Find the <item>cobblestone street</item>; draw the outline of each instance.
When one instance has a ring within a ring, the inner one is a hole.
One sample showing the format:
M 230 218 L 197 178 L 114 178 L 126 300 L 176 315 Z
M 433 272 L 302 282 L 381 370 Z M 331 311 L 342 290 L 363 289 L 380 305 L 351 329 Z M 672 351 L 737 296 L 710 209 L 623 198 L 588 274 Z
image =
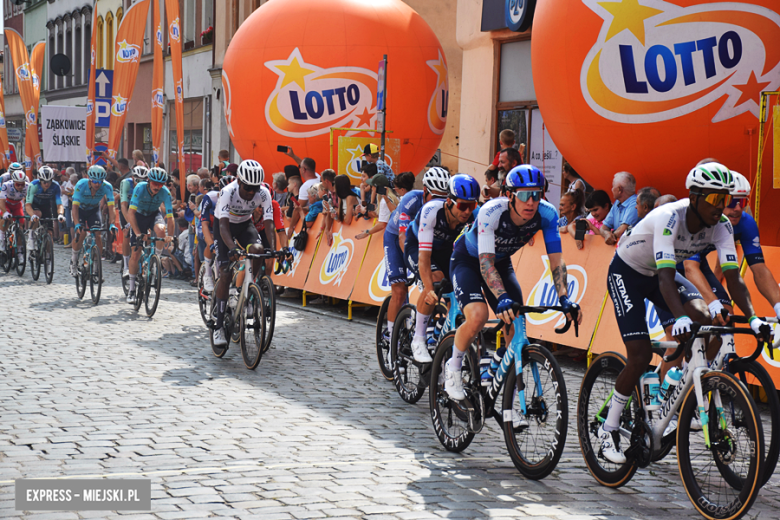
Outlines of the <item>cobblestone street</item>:
M 376 367 L 373 326 L 349 322 L 335 314 L 307 312 L 285 299 L 279 308 L 273 345 L 255 372 L 245 369 L 235 344 L 221 360 L 212 355 L 206 329 L 200 318 L 194 291 L 186 282 L 164 280 L 160 305 L 152 321 L 125 304 L 118 273 L 120 264 L 104 264 L 106 282 L 99 306 L 78 300 L 72 279 L 67 275 L 67 252 L 55 245 L 57 260 L 53 285 L 32 281 L 28 270 L 21 279 L 13 272 L 0 276 L 0 297 L 5 307 L 0 334 L 0 518 L 60 519 L 81 518 L 173 519 L 186 518 L 362 518 L 381 519 L 522 517 L 560 519 L 666 519 L 699 518 L 682 488 L 674 451 L 664 460 L 638 472 L 627 486 L 614 490 L 599 486 L 585 468 L 576 438 L 575 407 L 584 364 L 561 358 L 569 393 L 570 418 L 566 448 L 556 471 L 539 483 L 522 478 L 509 460 L 501 431 L 491 423 L 462 455 L 449 453 L 440 446 L 430 423 L 427 393 L 416 406 L 404 403 Z M 148 512 L 27 512 L 14 510 L 14 478 L 45 477 L 151 478 L 152 510 Z M 746 518 L 776 519 L 780 513 L 780 476 L 774 476 L 763 490 Z

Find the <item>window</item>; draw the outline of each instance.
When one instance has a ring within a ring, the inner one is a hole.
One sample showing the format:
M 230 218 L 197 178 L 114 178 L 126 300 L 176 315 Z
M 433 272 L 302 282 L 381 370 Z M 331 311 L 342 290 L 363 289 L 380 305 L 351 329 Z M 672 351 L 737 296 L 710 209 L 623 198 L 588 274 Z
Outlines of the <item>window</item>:
M 169 158 L 169 168 L 173 169 L 177 168 L 183 172 L 193 172 L 202 166 L 203 158 L 203 99 L 197 98 L 183 101 L 184 125 L 184 149 L 183 164 L 178 164 L 176 156 L 177 143 L 176 136 L 175 113 L 176 108 L 174 102 L 170 103 L 169 119 L 170 123 L 169 142 L 170 153 Z
M 51 30 L 50 28 L 50 33 L 48 47 L 48 52 L 51 57 L 56 53 L 55 45 L 55 41 L 53 33 L 53 26 Z M 52 74 L 46 74 L 48 80 L 49 90 L 54 90 L 56 87 L 56 76 Z
M 531 55 L 531 40 L 526 40 L 501 44 L 501 62 L 500 69 L 499 102 L 524 101 L 530 101 L 536 99 L 532 76 Z
M 113 70 L 113 61 L 115 48 L 114 43 L 115 32 L 114 31 L 114 18 L 111 12 L 107 12 L 105 20 L 106 44 L 105 43 L 106 51 L 106 59 L 104 64 L 106 69 Z
M 83 80 L 82 71 L 82 30 L 80 26 L 77 26 L 75 30 L 75 52 L 73 57 L 74 61 L 74 81 L 75 85 L 81 85 Z
M 214 0 L 203 0 L 203 16 L 202 29 L 204 30 L 209 27 L 213 27 L 214 21 L 213 22 L 214 6 Z
M 56 27 L 58 28 L 57 41 L 57 53 L 63 53 L 64 49 L 63 48 L 63 40 L 62 25 L 61 23 Z M 63 76 L 57 76 L 56 82 L 57 88 L 62 88 L 64 84 L 63 83 Z
M 195 12 L 196 8 L 195 4 L 195 0 L 183 0 L 184 13 L 183 26 L 182 28 L 183 32 L 183 48 L 189 48 L 193 46 L 195 41 Z
M 71 60 L 71 63 L 73 63 L 72 31 L 70 25 L 72 22 L 68 21 L 68 27 L 66 33 L 65 52 L 66 56 Z M 71 71 L 67 74 L 65 78 L 66 86 L 68 87 L 72 86 L 75 70 L 72 66 Z
M 84 28 L 84 41 L 83 58 L 84 70 L 83 75 L 86 83 L 88 80 L 90 71 L 91 63 L 91 42 L 92 34 L 91 30 L 92 28 L 90 23 L 85 23 Z
M 116 23 L 117 31 L 121 23 L 123 16 L 123 9 L 120 7 L 117 11 L 116 19 Z
M 97 55 L 96 68 L 100 69 L 104 68 L 104 39 L 104 22 L 102 16 L 98 16 L 97 21 L 97 41 L 96 45 L 97 49 L 96 53 Z

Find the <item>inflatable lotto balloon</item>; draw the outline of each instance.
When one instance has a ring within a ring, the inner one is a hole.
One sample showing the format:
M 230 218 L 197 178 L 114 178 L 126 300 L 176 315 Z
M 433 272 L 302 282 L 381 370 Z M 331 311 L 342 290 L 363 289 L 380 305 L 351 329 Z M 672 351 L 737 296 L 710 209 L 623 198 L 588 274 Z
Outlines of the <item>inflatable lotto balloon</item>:
M 756 166 L 760 91 L 778 89 L 780 81 L 780 0 L 709 1 L 701 0 L 562 0 L 538 3 L 533 24 L 532 51 L 534 82 L 542 115 L 552 138 L 565 157 L 593 186 L 609 190 L 613 174 L 624 169 L 636 175 L 638 186 L 656 186 L 663 193 L 685 195 L 684 179 L 688 171 L 702 158 L 712 157 L 753 179 Z
M 291 159 L 278 151 L 276 146 L 291 146 L 297 156 L 315 158 L 318 172 L 328 167 L 330 153 L 330 127 L 376 128 L 378 66 L 385 53 L 388 57 L 387 104 L 387 138 L 400 141 L 400 157 L 393 159 L 395 173 L 410 170 L 417 173 L 427 164 L 439 145 L 445 127 L 448 96 L 447 64 L 440 43 L 431 29 L 419 15 L 400 0 L 271 0 L 252 13 L 234 35 L 226 52 L 222 77 L 227 125 L 232 141 L 242 158 L 253 158 L 260 161 L 268 175 L 281 170 Z M 335 132 L 335 136 L 379 137 L 379 133 Z M 362 142 L 357 141 L 351 153 L 360 159 Z M 337 141 L 334 145 L 333 166 L 337 166 Z

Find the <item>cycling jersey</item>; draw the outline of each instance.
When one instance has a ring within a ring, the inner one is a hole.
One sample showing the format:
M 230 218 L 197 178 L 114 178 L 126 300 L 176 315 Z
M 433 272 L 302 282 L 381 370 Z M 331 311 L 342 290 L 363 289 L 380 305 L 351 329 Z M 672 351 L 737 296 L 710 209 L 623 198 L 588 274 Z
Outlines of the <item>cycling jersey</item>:
M 129 204 L 133 195 L 133 191 L 136 185 L 132 177 L 128 177 L 120 182 L 120 190 L 119 188 L 120 196 L 120 203 L 126 202 Z
M 510 257 L 532 239 L 540 229 L 543 233 L 547 254 L 562 252 L 560 235 L 557 225 L 559 216 L 557 211 L 553 205 L 544 200 L 540 200 L 537 213 L 527 222 L 519 226 L 512 223 L 508 197 L 489 200 L 480 210 L 476 222 L 472 224 L 460 240 L 465 240 L 465 245 L 469 254 L 478 258 L 480 254 L 495 254 L 497 260 Z
M 53 200 L 56 205 L 62 205 L 60 185 L 52 181 L 48 189 L 44 190 L 39 179 L 35 179 L 32 183 L 29 184 L 26 197 L 26 203 L 44 206 L 50 206 Z
M 764 263 L 763 252 L 760 243 L 758 228 L 756 223 L 752 216 L 744 212 L 743 213 L 737 225 L 733 227 L 733 234 L 735 242 L 739 241 L 742 247 L 745 258 L 749 266 L 760 263 Z M 702 259 L 716 249 L 711 245 L 702 252 L 690 257 L 689 260 L 694 260 L 701 263 Z
M 281 211 L 281 208 L 276 200 L 272 200 L 274 225 L 276 231 L 284 231 L 284 223 Z M 262 218 L 253 222 L 258 231 L 264 231 L 265 227 L 265 220 Z
M 171 196 L 167 187 L 162 186 L 156 195 L 152 195 L 148 187 L 148 182 L 144 181 L 137 184 L 134 189 L 129 207 L 129 209 L 135 209 L 137 213 L 147 216 L 159 211 L 160 204 L 164 204 L 166 213 L 165 218 L 172 218 L 173 214 Z
M 90 186 L 90 180 L 85 178 L 78 181 L 74 189 L 73 200 L 73 205 L 78 206 L 84 210 L 92 210 L 98 208 L 101 200 L 105 197 L 108 206 L 114 206 L 114 199 L 113 188 L 111 184 L 104 180 L 97 191 L 93 196 Z
M 7 172 L 1 175 L 0 176 L 0 185 L 3 184 L 11 179 L 11 173 L 9 172 Z
M 476 208 L 468 221 L 457 225 L 454 229 L 450 228 L 446 215 L 446 199 L 434 199 L 423 206 L 412 223 L 407 227 L 407 243 L 411 234 L 416 237 L 420 251 L 429 251 L 436 250 L 446 247 L 451 249 L 455 240 L 466 226 L 475 220 L 478 214 L 478 208 Z
M 9 180 L 4 183 L 0 187 L 0 199 L 6 200 L 6 203 L 14 206 L 26 200 L 29 187 L 29 182 L 25 182 L 24 188 L 20 191 L 15 188 L 13 182 Z
M 392 213 L 386 227 L 386 232 L 394 235 L 398 235 L 400 231 L 405 232 L 407 227 L 416 216 L 418 211 L 423 205 L 424 194 L 422 190 L 413 190 L 404 195 L 399 202 L 396 208 Z
M 686 228 L 686 213 L 690 203 L 689 198 L 672 203 L 666 204 L 653 210 L 632 229 L 624 234 L 618 243 L 617 254 L 626 264 L 641 274 L 652 277 L 662 268 L 676 268 L 677 264 L 704 250 L 713 244 L 718 252 L 722 271 L 738 268 L 733 233 L 733 229 L 725 215 L 716 225 L 692 234 Z
M 245 200 L 239 195 L 240 183 L 236 182 L 232 182 L 220 192 L 215 214 L 217 219 L 228 218 L 231 223 L 239 223 L 248 221 L 252 218 L 252 214 L 255 209 L 259 207 L 263 207 L 263 220 L 273 220 L 274 216 L 273 211 L 272 198 L 269 191 L 265 187 L 261 186 L 250 201 Z
M 206 222 L 213 227 L 214 213 L 220 192 L 213 190 L 207 193 L 203 198 L 201 202 L 201 222 Z

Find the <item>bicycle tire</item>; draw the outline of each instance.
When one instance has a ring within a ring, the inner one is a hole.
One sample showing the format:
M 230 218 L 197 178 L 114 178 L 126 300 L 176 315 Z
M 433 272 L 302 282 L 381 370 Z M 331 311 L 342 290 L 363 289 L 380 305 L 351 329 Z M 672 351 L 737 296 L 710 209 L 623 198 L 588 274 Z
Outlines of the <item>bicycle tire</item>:
M 767 422 L 762 420 L 764 430 L 765 448 L 765 458 L 763 466 L 763 474 L 761 485 L 765 485 L 774 473 L 780 453 L 780 439 L 777 438 L 780 434 L 780 402 L 774 382 L 764 367 L 756 361 L 747 362 L 743 361 L 735 361 L 728 364 L 726 371 L 734 375 L 744 384 L 760 384 L 764 390 L 767 397 L 767 405 L 771 420 Z M 757 404 L 760 410 L 762 406 Z
M 393 367 L 393 383 L 401 399 L 410 404 L 416 404 L 425 392 L 425 385 L 422 375 L 422 366 L 414 361 L 411 346 L 415 331 L 416 311 L 414 305 L 406 304 L 399 312 L 396 319 L 390 343 L 391 366 Z
M 527 478 L 539 480 L 547 476 L 554 470 L 562 455 L 567 436 L 568 424 L 568 401 L 566 387 L 562 372 L 556 358 L 544 347 L 536 343 L 523 347 L 522 362 L 523 381 L 525 385 L 526 417 L 530 426 L 515 431 L 512 420 L 513 406 L 517 401 L 514 397 L 517 378 L 514 361 L 510 366 L 503 393 L 503 428 L 506 445 L 511 459 L 518 471 Z M 538 372 L 542 395 L 538 395 L 533 373 L 534 369 Z M 532 435 L 538 431 L 541 435 Z
M 24 235 L 24 231 L 19 227 L 17 227 L 16 234 L 16 238 L 15 242 L 17 251 L 22 253 L 22 261 L 20 262 L 17 257 L 18 253 L 13 256 L 17 259 L 15 263 L 15 268 L 18 276 L 21 277 L 24 275 L 26 269 L 27 259 L 27 255 L 26 240 Z
M 138 312 L 141 307 L 146 296 L 146 274 L 148 267 L 148 263 L 142 263 L 142 266 L 138 273 L 136 277 L 136 282 L 135 289 L 136 297 L 135 302 L 133 305 L 135 311 Z
M 469 429 L 468 420 L 455 402 L 451 401 L 444 390 L 445 372 L 445 364 L 450 359 L 454 345 L 455 330 L 444 336 L 440 342 L 435 353 L 431 370 L 431 381 L 429 387 L 429 399 L 430 413 L 435 433 L 441 444 L 447 451 L 460 452 L 467 448 L 474 438 L 475 433 Z M 480 384 L 479 369 L 478 361 L 471 347 L 464 356 L 463 365 L 464 371 L 467 375 L 467 380 L 464 380 L 464 391 L 468 387 L 467 395 L 474 390 L 471 383 Z M 476 392 L 480 391 L 477 385 Z
M 203 277 L 206 267 L 205 263 L 202 263 L 198 273 L 197 284 L 198 295 L 197 295 L 200 314 L 204 324 L 208 326 L 208 321 L 211 296 L 206 294 L 203 283 Z
M 103 231 L 104 241 L 104 256 L 106 261 L 111 262 L 115 259 L 116 254 L 113 247 L 114 241 L 114 234 L 107 230 Z
M 276 306 L 275 297 L 275 286 L 269 276 L 263 275 L 258 285 L 262 293 L 264 305 L 265 327 L 265 337 L 263 353 L 267 352 L 270 348 L 275 327 Z
M 761 488 L 764 452 L 763 433 L 760 416 L 756 412 L 755 403 L 744 385 L 733 375 L 725 372 L 714 371 L 702 374 L 701 381 L 703 393 L 711 396 L 707 413 L 710 448 L 705 447 L 703 431 L 692 430 L 690 426 L 698 406 L 693 386 L 687 393 L 680 408 L 677 432 L 677 450 L 678 464 L 684 488 L 695 509 L 707 519 L 735 520 L 744 515 L 751 507 Z M 728 480 L 736 476 L 732 473 L 737 467 L 736 458 L 748 455 L 740 477 L 742 481 L 736 490 Z M 732 475 L 724 475 L 721 467 L 716 464 L 717 470 L 706 471 L 707 462 L 717 460 L 727 465 Z M 715 404 L 715 395 L 720 396 L 724 408 L 723 421 L 727 423 L 723 429 Z M 725 481 L 710 493 L 710 488 L 716 486 L 719 475 Z M 702 451 L 698 456 L 689 452 L 698 448 Z M 735 417 L 739 419 L 728 424 Z
M 258 366 L 264 352 L 265 326 L 265 306 L 263 303 L 261 291 L 255 283 L 249 284 L 247 298 L 240 312 L 240 347 L 245 366 L 252 371 Z
M 47 233 L 44 239 L 44 243 L 42 248 L 43 256 L 43 265 L 45 278 L 47 284 L 51 284 L 53 280 L 54 268 L 53 239 Z
M 100 254 L 97 248 L 92 247 L 90 251 L 91 259 L 89 263 L 89 279 L 91 298 L 94 306 L 99 303 L 102 286 L 102 264 Z
M 124 268 L 120 266 L 120 276 L 122 289 L 124 293 L 125 296 L 127 296 L 129 291 L 129 274 L 126 278 L 124 275 Z
M 638 468 L 636 461 L 628 460 L 622 464 L 614 464 L 599 455 L 600 445 L 597 434 L 599 423 L 597 415 L 613 389 L 615 380 L 626 364 L 625 356 L 612 352 L 607 352 L 594 359 L 583 377 L 578 400 L 577 413 L 577 423 L 579 443 L 588 470 L 599 483 L 607 487 L 621 487 L 631 480 Z M 621 427 L 626 427 L 629 422 L 633 420 L 633 408 L 638 401 L 634 392 L 631 400 L 632 406 L 621 415 Z M 602 412 L 602 416 L 608 408 L 608 403 Z M 597 395 L 592 399 L 594 391 Z
M 147 274 L 148 282 L 145 293 L 144 302 L 146 314 L 150 318 L 154 315 L 158 306 L 160 297 L 162 275 L 161 272 L 161 264 L 160 259 L 157 254 L 153 254 L 149 261 Z
M 387 312 L 390 302 L 391 296 L 387 296 L 384 300 L 378 312 L 376 328 L 376 344 L 377 358 L 382 375 L 389 381 L 393 381 L 393 369 L 390 354 L 390 350 L 389 341 L 384 338 L 387 332 Z
M 31 273 L 32 278 L 35 282 L 40 278 L 41 265 L 40 260 L 42 257 L 43 246 L 43 242 L 41 239 L 40 243 L 40 247 L 32 250 L 29 256 Z
M 7 274 L 11 269 L 13 265 L 13 254 L 8 252 L 10 251 L 8 243 L 6 238 L 5 250 L 0 252 L 0 267 L 2 268 L 3 272 Z
M 218 346 L 213 343 L 213 329 L 209 327 L 208 330 L 208 334 L 211 347 L 213 354 L 218 358 L 222 358 L 228 350 L 229 342 L 223 346 Z M 215 313 L 216 298 L 211 298 L 208 303 L 208 315 L 212 323 L 216 320 Z M 215 282 L 215 289 L 219 282 L 219 277 Z M 226 337 L 230 336 L 226 331 Z
M 87 276 L 85 275 L 84 260 L 85 253 L 82 246 L 82 250 L 77 254 L 77 260 L 75 266 L 76 273 L 75 280 L 77 290 L 77 294 L 79 299 L 83 299 L 84 295 L 86 291 L 87 280 Z

